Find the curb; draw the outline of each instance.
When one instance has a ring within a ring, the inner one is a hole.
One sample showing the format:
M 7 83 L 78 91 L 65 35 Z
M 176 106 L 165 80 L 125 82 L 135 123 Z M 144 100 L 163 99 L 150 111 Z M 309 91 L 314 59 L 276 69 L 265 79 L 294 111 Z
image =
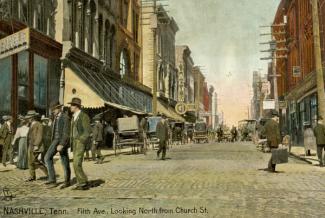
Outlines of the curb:
M 309 164 L 313 165 L 313 162 L 306 159 L 298 155 L 291 153 L 289 153 L 289 156 L 300 160 L 308 163 Z

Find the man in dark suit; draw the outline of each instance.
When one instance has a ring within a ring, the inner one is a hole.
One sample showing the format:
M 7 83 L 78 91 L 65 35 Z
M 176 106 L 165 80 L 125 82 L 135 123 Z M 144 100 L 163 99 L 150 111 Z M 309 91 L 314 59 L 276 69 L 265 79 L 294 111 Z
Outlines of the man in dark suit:
M 163 116 L 162 118 L 157 125 L 156 131 L 157 137 L 159 140 L 159 149 L 157 153 L 157 155 L 158 159 L 160 154 L 162 151 L 162 160 L 165 160 L 166 152 L 167 148 L 167 144 L 169 137 L 169 133 L 168 135 L 169 130 L 168 123 L 167 125 L 166 117 Z
M 45 183 L 46 185 L 57 186 L 56 181 L 56 177 L 54 165 L 53 160 L 54 155 L 59 152 L 64 173 L 64 184 L 60 187 L 61 189 L 66 188 L 70 186 L 70 182 L 71 172 L 69 161 L 68 150 L 69 146 L 70 126 L 70 120 L 67 114 L 62 111 L 62 105 L 58 103 L 54 106 L 52 108 L 54 119 L 52 125 L 51 140 L 51 144 L 45 156 L 45 161 L 48 171 L 48 181 Z
M 319 162 L 319 166 L 322 167 L 324 166 L 323 155 L 323 151 L 325 148 L 325 127 L 323 119 L 324 118 L 320 116 L 317 123 L 316 127 L 314 129 L 314 134 L 316 138 L 317 150 L 317 154 Z
M 2 162 L 3 166 L 6 166 L 7 158 L 8 155 L 9 157 L 10 164 L 13 164 L 13 147 L 11 144 L 12 138 L 13 140 L 13 136 L 12 117 L 10 116 L 3 116 L 4 124 L 1 126 L 0 131 L 0 145 L 4 146 L 3 147 L 2 152 Z
M 36 169 L 39 169 L 38 168 L 42 170 L 47 177 L 48 174 L 45 165 L 38 160 L 38 156 L 39 156 L 42 150 L 41 145 L 42 147 L 43 132 L 43 128 L 42 124 L 38 121 L 38 118 L 39 114 L 34 110 L 29 110 L 25 118 L 28 120 L 30 127 L 29 132 L 27 137 L 28 145 L 28 161 L 30 176 L 28 180 L 26 181 L 31 182 L 36 180 Z
M 102 164 L 104 159 L 104 158 L 101 153 L 101 149 L 103 145 L 103 126 L 101 122 L 101 117 L 98 115 L 94 117 L 94 121 L 95 121 L 92 133 L 93 133 L 92 138 L 93 139 L 91 151 L 92 153 L 92 159 L 95 160 L 97 155 L 97 160 L 96 164 Z
M 266 137 L 268 146 L 272 151 L 272 149 L 276 149 L 278 148 L 280 143 L 281 143 L 281 137 L 280 133 L 278 113 L 275 111 L 273 111 L 272 114 L 272 119 L 268 120 L 262 130 L 262 135 Z M 267 170 L 271 172 L 275 172 L 276 164 L 273 163 L 273 161 L 272 157 L 271 157 L 268 163 L 268 167 Z
M 82 166 L 86 144 L 89 140 L 91 129 L 90 120 L 88 115 L 81 110 L 82 105 L 81 103 L 81 99 L 77 98 L 73 98 L 70 103 L 70 109 L 73 114 L 73 117 L 71 122 L 70 141 L 73 151 L 73 165 L 77 181 L 77 185 L 73 190 L 89 190 L 88 179 L 82 167 Z

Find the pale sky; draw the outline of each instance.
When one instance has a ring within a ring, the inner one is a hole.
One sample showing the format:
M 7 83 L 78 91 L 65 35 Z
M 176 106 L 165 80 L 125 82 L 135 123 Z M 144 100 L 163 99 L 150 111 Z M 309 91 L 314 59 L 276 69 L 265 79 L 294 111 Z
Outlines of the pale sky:
M 271 24 L 280 1 L 281 0 L 170 0 L 162 2 L 169 5 L 167 8 L 178 24 L 180 30 L 177 34 L 177 44 L 181 45 L 185 44 L 189 46 L 192 52 L 192 56 L 196 65 L 204 66 L 204 71 L 210 84 L 214 85 L 219 96 L 219 112 L 223 111 L 225 115 L 225 120 L 228 125 L 236 124 L 239 120 L 247 118 L 248 114 L 248 109 L 252 93 L 251 89 L 252 71 L 262 69 L 266 72 L 267 62 L 260 61 L 260 57 L 269 56 L 259 51 L 265 49 L 258 44 L 261 42 L 268 41 L 267 37 L 261 38 L 259 35 L 261 31 L 260 26 Z

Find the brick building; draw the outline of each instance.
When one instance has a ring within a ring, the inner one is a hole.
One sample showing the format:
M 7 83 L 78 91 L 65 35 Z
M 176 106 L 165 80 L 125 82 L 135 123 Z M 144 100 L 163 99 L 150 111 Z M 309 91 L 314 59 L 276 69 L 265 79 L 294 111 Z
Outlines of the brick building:
M 315 62 L 313 44 L 313 34 L 312 11 L 311 5 L 309 0 L 282 0 L 278 8 L 274 21 L 275 25 L 286 23 L 285 27 L 273 27 L 274 38 L 282 43 L 277 44 L 278 49 L 286 48 L 288 51 L 278 51 L 276 56 L 288 56 L 284 58 L 277 59 L 276 64 L 277 74 L 282 75 L 278 79 L 278 91 L 280 100 L 285 100 L 287 108 L 282 108 L 281 112 L 282 116 L 283 131 L 287 131 L 291 133 L 295 143 L 300 144 L 303 140 L 303 131 L 305 126 L 315 124 L 317 120 L 317 94 L 316 85 Z M 325 0 L 319 0 L 320 15 L 319 13 L 323 58 L 324 61 L 324 46 L 325 8 Z M 276 34 L 282 31 L 286 34 Z

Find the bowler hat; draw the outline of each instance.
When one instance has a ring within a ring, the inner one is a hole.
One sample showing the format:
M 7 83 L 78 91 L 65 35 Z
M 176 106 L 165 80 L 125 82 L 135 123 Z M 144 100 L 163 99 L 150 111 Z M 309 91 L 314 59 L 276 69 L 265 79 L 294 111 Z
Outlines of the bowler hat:
M 73 105 L 77 105 L 81 106 L 82 104 L 81 103 L 81 99 L 79 98 L 74 97 L 76 98 L 72 98 L 71 102 L 70 102 L 67 104 Z
M 58 102 L 52 106 L 51 109 L 52 110 L 59 108 L 61 108 L 63 105 Z
M 12 116 L 8 115 L 6 115 L 1 118 L 5 121 L 12 120 Z
M 25 117 L 26 119 L 31 118 L 38 116 L 39 116 L 39 112 L 38 114 L 35 110 L 29 110 L 26 115 Z

